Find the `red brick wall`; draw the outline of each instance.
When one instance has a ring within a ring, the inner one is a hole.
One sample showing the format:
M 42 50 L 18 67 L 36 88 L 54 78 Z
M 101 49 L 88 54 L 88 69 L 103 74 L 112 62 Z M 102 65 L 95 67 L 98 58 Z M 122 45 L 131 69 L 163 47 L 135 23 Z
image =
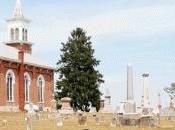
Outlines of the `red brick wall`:
M 15 75 L 15 79 L 14 92 L 14 101 L 15 99 L 14 105 L 18 105 L 18 81 L 19 83 L 18 76 L 17 66 L 16 62 L 15 64 L 2 61 L 1 63 L 0 61 L 0 69 L 1 67 L 0 71 L 1 69 L 0 74 L 0 106 L 4 106 L 10 104 L 7 101 L 7 94 L 6 79 L 6 74 L 9 69 L 12 69 Z
M 5 80 L 4 71 L 4 67 L 2 61 L 0 61 L 0 105 L 7 105 L 5 103 L 6 99 L 5 95 L 6 97 L 5 93 L 5 89 L 4 86 Z
M 54 71 L 43 68 L 32 66 L 25 65 L 25 69 L 24 72 L 28 72 L 31 78 L 30 93 L 30 99 L 34 104 L 38 104 L 38 92 L 37 79 L 39 75 L 43 75 L 43 76 L 45 80 L 44 101 L 44 105 L 45 107 L 49 107 L 50 101 L 51 101 L 53 97 L 52 96 L 52 92 L 54 85 L 54 78 L 53 80 Z M 15 99 L 14 105 L 18 106 L 19 104 L 19 63 L 15 63 L 6 61 L 0 61 L 0 106 L 6 106 L 8 105 L 7 101 L 6 82 L 6 74 L 8 70 L 8 69 L 12 69 L 15 75 L 15 84 L 14 91 Z

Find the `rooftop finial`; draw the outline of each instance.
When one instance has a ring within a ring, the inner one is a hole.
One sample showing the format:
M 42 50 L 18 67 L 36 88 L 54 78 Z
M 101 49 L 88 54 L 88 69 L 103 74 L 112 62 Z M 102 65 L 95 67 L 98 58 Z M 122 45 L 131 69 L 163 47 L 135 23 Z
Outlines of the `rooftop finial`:
M 16 3 L 16 5 L 13 12 L 13 17 L 23 17 L 22 8 L 21 4 L 21 0 L 17 0 Z

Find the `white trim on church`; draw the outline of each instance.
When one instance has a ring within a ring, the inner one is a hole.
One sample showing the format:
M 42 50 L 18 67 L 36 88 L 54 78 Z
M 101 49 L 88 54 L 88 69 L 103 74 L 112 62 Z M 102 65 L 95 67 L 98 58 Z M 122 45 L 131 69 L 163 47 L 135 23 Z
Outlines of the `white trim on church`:
M 30 90 L 31 84 L 31 78 L 28 72 L 25 72 L 24 75 L 24 89 L 25 99 L 25 103 L 29 103 L 30 101 L 30 92 L 31 88 Z
M 45 88 L 44 90 L 45 86 L 45 80 L 43 75 L 39 75 L 37 80 L 38 92 L 38 99 L 39 103 L 44 103 L 44 92 Z
M 14 94 L 15 80 L 15 75 L 12 69 L 8 69 L 10 70 L 7 70 L 6 77 L 6 83 L 7 97 L 7 102 L 14 102 Z

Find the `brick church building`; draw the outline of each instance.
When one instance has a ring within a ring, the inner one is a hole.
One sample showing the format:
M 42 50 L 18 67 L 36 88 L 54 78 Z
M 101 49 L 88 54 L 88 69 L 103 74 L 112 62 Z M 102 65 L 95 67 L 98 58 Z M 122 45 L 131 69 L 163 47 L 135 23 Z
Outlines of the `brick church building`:
M 22 11 L 21 4 L 20 0 L 17 0 L 15 8 L 11 17 L 7 21 L 7 28 L 8 38 L 7 42 L 0 43 L 0 111 L 24 111 L 24 105 L 31 102 L 41 107 L 45 110 L 49 109 L 49 104 L 53 97 L 52 96 L 54 85 L 54 68 L 42 63 L 35 59 L 35 58 L 32 54 L 32 43 L 28 39 L 28 35 L 30 20 L 24 17 Z

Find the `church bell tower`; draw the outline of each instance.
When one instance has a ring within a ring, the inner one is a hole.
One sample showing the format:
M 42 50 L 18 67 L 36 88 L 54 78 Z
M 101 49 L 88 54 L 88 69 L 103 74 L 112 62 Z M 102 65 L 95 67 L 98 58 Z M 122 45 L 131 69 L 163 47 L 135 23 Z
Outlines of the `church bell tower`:
M 18 0 L 16 1 L 16 5 L 13 11 L 11 18 L 7 19 L 7 27 L 8 31 L 7 29 L 8 37 L 8 42 L 6 42 L 6 45 L 8 45 L 12 47 L 14 47 L 19 50 L 21 51 L 22 50 L 26 53 L 30 53 L 31 55 L 32 49 L 32 42 L 31 44 L 28 40 L 28 36 L 30 20 L 24 17 L 22 10 L 21 2 L 22 1 Z
M 18 59 L 20 62 L 18 70 L 19 80 L 18 90 L 19 97 L 18 101 L 19 105 L 19 109 L 20 111 L 24 111 L 25 100 L 24 87 L 24 65 L 25 53 L 31 54 L 32 52 L 32 45 L 28 40 L 28 35 L 30 20 L 24 17 L 22 10 L 21 2 L 20 0 L 16 0 L 16 4 L 12 14 L 11 18 L 7 19 L 7 24 L 8 42 L 5 42 L 5 44 L 11 47 L 13 47 L 17 49 L 18 51 Z

